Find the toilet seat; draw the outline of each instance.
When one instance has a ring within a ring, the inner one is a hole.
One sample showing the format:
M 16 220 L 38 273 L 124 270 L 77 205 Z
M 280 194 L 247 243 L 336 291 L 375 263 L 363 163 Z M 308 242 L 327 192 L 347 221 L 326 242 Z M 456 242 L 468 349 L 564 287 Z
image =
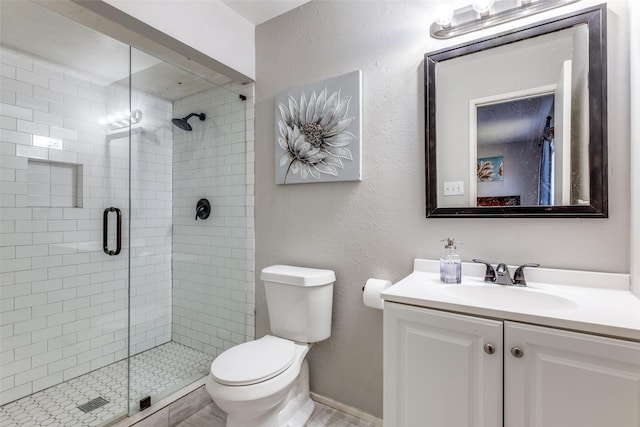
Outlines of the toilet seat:
M 247 342 L 228 349 L 216 358 L 211 365 L 211 374 L 214 379 L 221 384 L 236 386 L 250 385 L 265 381 L 278 375 L 291 366 L 295 355 L 295 345 L 293 341 L 267 335 L 257 340 Z

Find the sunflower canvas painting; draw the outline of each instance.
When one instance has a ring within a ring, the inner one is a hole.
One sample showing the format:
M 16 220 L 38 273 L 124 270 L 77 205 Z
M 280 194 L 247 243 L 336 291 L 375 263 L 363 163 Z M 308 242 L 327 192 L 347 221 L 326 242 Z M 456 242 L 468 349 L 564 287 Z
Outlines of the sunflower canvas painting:
M 276 184 L 287 184 L 362 180 L 361 143 L 361 71 L 353 72 L 282 92 L 276 95 L 276 142 L 275 146 Z

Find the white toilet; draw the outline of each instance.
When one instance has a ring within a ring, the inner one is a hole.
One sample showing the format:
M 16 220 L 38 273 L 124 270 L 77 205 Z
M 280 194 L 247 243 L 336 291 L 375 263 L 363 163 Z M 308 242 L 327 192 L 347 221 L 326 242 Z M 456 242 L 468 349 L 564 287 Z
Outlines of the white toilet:
M 302 427 L 313 413 L 314 405 L 310 398 L 308 365 L 305 358 L 312 344 L 328 338 L 331 333 L 332 298 L 335 276 L 334 271 L 281 265 L 276 265 L 262 269 L 261 279 L 264 283 L 272 335 L 268 335 L 256 340 L 238 345 L 224 352 L 213 361 L 205 387 L 216 404 L 227 413 L 227 427 Z

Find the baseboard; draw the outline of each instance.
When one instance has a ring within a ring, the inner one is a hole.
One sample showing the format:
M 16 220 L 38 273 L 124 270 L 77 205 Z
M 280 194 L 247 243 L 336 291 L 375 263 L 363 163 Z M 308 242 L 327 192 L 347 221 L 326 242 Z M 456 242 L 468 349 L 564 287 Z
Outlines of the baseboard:
M 383 425 L 383 420 L 365 412 L 353 407 L 336 401 L 330 398 L 311 392 L 310 394 L 312 399 L 317 402 L 333 408 L 351 415 L 366 421 L 372 423 L 377 426 L 382 427 Z

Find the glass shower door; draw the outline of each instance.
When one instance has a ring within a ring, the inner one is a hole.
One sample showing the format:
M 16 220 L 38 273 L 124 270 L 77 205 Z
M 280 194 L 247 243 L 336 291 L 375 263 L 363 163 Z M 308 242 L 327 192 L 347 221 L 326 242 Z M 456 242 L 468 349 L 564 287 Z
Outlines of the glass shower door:
M 131 75 L 131 110 L 142 112 L 142 121 L 131 128 L 131 203 L 130 398 L 131 413 L 141 409 L 207 375 L 212 360 L 224 350 L 247 339 L 247 322 L 252 321 L 253 309 L 249 309 L 248 291 L 253 275 L 249 239 L 252 231 L 246 208 L 246 98 L 233 91 L 241 86 L 210 70 L 201 77 L 132 48 Z M 211 212 L 207 217 L 196 216 L 198 204 L 203 198 L 210 202 Z
M 143 120 L 131 127 L 131 231 L 130 368 L 130 414 L 144 409 L 205 375 L 214 355 L 198 350 L 191 345 L 177 342 L 174 327 L 175 294 L 180 292 L 173 281 L 174 231 L 181 226 L 174 223 L 176 208 L 174 204 L 183 190 L 175 191 L 173 187 L 175 156 L 174 126 L 171 119 L 175 117 L 174 104 L 178 98 L 208 90 L 214 85 L 166 62 L 136 49 L 132 49 L 131 62 L 131 109 L 142 112 Z M 211 122 L 193 117 L 193 134 L 201 135 Z M 180 207 L 195 222 L 195 200 L 192 213 L 191 206 Z
M 1 353 L 0 411 L 11 420 L 33 418 L 33 425 L 52 423 L 71 426 L 99 425 L 127 414 L 129 252 L 128 248 L 129 206 L 129 47 L 69 20 L 31 2 L 1 1 L 0 59 L 2 67 L 0 215 L 0 325 Z

